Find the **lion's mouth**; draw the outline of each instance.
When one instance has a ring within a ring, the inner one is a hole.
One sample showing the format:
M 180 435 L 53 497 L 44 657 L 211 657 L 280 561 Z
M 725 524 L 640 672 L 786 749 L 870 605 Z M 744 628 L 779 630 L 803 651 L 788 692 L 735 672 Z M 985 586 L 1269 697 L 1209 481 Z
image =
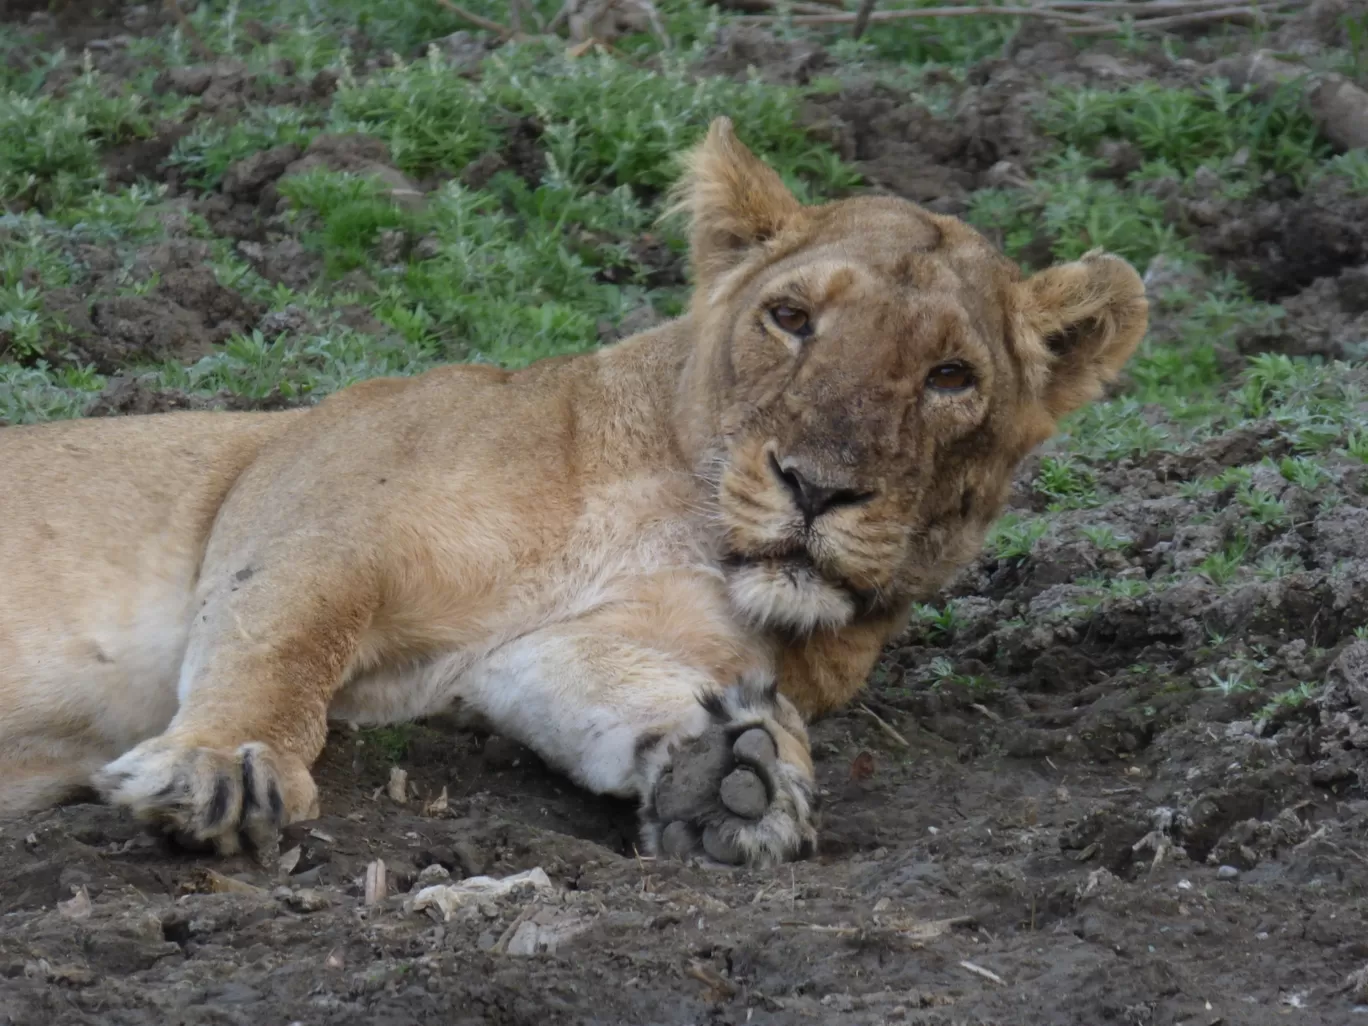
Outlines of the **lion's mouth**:
M 760 567 L 782 574 L 795 586 L 807 581 L 818 581 L 847 597 L 853 606 L 857 616 L 867 616 L 878 611 L 882 605 L 879 595 L 875 590 L 858 587 L 846 578 L 820 566 L 806 549 L 797 545 L 785 545 L 754 553 L 732 551 L 725 554 L 722 560 L 724 572 L 737 572 Z

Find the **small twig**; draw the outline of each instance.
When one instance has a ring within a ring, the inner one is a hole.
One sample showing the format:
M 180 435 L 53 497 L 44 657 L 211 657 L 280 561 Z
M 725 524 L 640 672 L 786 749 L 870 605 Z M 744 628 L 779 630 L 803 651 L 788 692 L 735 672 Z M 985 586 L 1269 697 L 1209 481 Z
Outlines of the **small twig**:
M 1200 24 L 1215 21 L 1237 20 L 1268 21 L 1274 17 L 1272 12 L 1252 6 L 1219 8 L 1168 17 L 1136 20 L 1133 24 L 1137 30 L 1148 30 Z M 1091 35 L 1108 34 L 1117 30 L 1116 26 L 1066 27 L 1066 33 L 1072 35 Z
M 576 5 L 576 0 L 565 0 L 562 6 L 545 29 L 546 33 L 554 35 L 564 26 Z
M 862 704 L 858 706 L 858 710 L 872 719 L 887 736 L 902 747 L 911 748 L 910 742 L 900 733 L 876 713 L 866 705 Z
M 164 0 L 165 7 L 188 38 L 192 47 L 200 59 L 207 62 L 215 60 L 218 55 L 208 47 L 176 0 Z
M 738 20 L 749 20 L 755 17 L 779 17 L 780 15 L 770 15 L 763 12 L 780 11 L 790 14 L 817 16 L 832 13 L 832 8 L 843 10 L 840 4 L 829 3 L 825 0 L 790 0 L 786 3 L 781 0 L 754 0 L 754 2 L 738 9 L 748 11 Z
M 518 34 L 509 28 L 496 22 L 474 13 L 455 3 L 451 0 L 437 0 L 437 2 L 462 19 L 478 27 L 499 35 L 501 39 L 512 39 Z
M 673 48 L 671 40 L 663 20 L 654 4 L 651 0 L 641 0 L 641 6 L 645 11 L 652 31 L 660 42 L 664 49 L 669 50 Z
M 888 11 L 874 11 L 869 16 L 869 22 L 883 22 L 917 18 L 984 16 L 1003 16 L 1036 17 L 1089 25 L 1106 25 L 1105 21 L 1096 17 L 1051 8 L 1029 7 L 967 6 L 907 9 Z M 844 13 L 833 14 L 802 14 L 786 19 L 771 15 L 742 16 L 736 20 L 754 24 L 771 24 L 781 20 L 794 25 L 848 24 L 855 21 L 859 14 Z
M 857 12 L 852 31 L 852 38 L 858 40 L 864 34 L 878 0 L 862 0 Z
M 716 0 L 717 6 L 736 11 L 751 13 L 777 9 L 785 4 L 785 0 Z M 844 8 L 844 0 L 810 0 L 810 5 L 840 10 Z M 800 3 L 791 6 L 805 6 Z
M 1052 9 L 1075 11 L 1096 11 L 1111 14 L 1134 14 L 1142 17 L 1155 14 L 1187 13 L 1232 6 L 1230 0 L 1133 0 L 1052 0 L 1036 5 Z M 1264 7 L 1283 7 L 1302 4 L 1302 0 L 1275 0 L 1271 3 L 1263 3 Z
M 994 722 L 999 723 L 1003 722 L 1003 717 L 995 711 L 990 709 L 982 703 L 971 703 L 971 707 L 982 715 Z
M 999 985 L 1006 985 L 1006 981 L 1000 976 L 994 972 L 986 968 L 969 961 L 962 961 L 958 964 L 968 971 L 983 978 L 991 981 Z
M 692 960 L 686 974 L 709 987 L 711 991 L 722 997 L 729 998 L 734 997 L 738 992 L 737 986 L 732 982 L 719 974 L 709 966 L 697 960 Z

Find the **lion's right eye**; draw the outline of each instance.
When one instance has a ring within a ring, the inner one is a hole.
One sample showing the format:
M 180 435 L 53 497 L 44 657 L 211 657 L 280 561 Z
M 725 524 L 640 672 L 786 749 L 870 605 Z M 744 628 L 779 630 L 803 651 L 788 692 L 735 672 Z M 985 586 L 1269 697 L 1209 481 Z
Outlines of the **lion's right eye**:
M 938 391 L 954 393 L 964 391 L 973 385 L 975 381 L 972 370 L 964 363 L 956 361 L 939 365 L 931 370 L 927 378 L 927 385 Z
M 808 313 L 802 309 L 781 304 L 770 309 L 770 315 L 775 324 L 782 330 L 801 339 L 809 337 L 813 331 Z

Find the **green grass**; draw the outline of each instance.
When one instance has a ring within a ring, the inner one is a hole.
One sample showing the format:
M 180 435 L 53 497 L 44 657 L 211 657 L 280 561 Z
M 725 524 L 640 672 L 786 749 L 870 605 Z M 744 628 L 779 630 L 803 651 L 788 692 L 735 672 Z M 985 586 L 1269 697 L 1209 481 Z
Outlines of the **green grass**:
M 1207 556 L 1196 568 L 1197 572 L 1208 579 L 1212 584 L 1223 586 L 1232 580 L 1243 564 L 1249 549 L 1248 537 L 1240 536 L 1231 540 L 1221 549 Z
M 305 146 L 321 129 L 321 114 L 308 108 L 250 105 L 242 115 L 229 121 L 203 120 L 197 122 L 188 135 L 176 144 L 170 161 L 181 168 L 188 181 L 202 190 L 215 189 L 221 182 L 224 174 L 232 164 L 258 152 L 287 144 Z
M 1054 511 L 1095 506 L 1100 502 L 1096 487 L 1096 477 L 1091 469 L 1081 464 L 1071 456 L 1043 458 L 1033 486 L 1035 491 L 1050 500 L 1049 509 Z
M 200 102 L 151 88 L 162 69 L 196 62 L 186 39 L 170 25 L 130 44 L 140 70 L 120 83 L 53 51 L 0 64 L 0 405 L 0 423 L 24 423 L 79 415 L 107 381 L 90 368 L 65 363 L 52 290 L 92 288 L 91 249 L 106 252 L 116 268 L 100 286 L 119 295 L 155 295 L 158 281 L 135 268 L 175 221 L 209 244 L 216 279 L 273 311 L 302 309 L 309 323 L 294 332 L 246 331 L 195 362 L 121 368 L 191 394 L 315 398 L 375 375 L 408 375 L 454 359 L 511 366 L 597 347 L 604 329 L 646 304 L 667 317 L 683 306 L 681 225 L 658 219 L 679 155 L 719 114 L 807 200 L 862 190 L 860 171 L 802 128 L 805 99 L 864 89 L 869 79 L 952 120 L 976 61 L 996 59 L 1020 22 L 1010 18 L 911 19 L 877 24 L 858 42 L 843 28 L 772 27 L 777 38 L 820 40 L 832 57 L 821 77 L 803 88 L 703 77 L 695 70 L 715 31 L 734 16 L 705 0 L 659 0 L 669 45 L 650 33 L 616 40 L 613 53 L 568 57 L 564 44 L 534 40 L 490 49 L 478 74 L 457 74 L 429 44 L 469 25 L 441 5 L 419 0 L 376 5 L 353 0 L 204 0 L 189 15 L 206 42 L 256 79 L 251 101 L 195 118 L 170 155 L 187 195 L 179 204 L 151 185 L 111 187 L 104 169 L 111 148 L 151 137 Z M 1046 149 L 1021 158 L 1027 184 L 970 194 L 967 218 L 1036 266 L 1104 247 L 1177 283 L 1152 287 L 1152 331 L 1127 366 L 1116 395 L 1069 416 L 1029 484 L 1041 515 L 1006 514 L 990 530 L 984 553 L 1029 575 L 1048 533 L 1050 554 L 1073 546 L 1088 568 L 1075 603 L 1045 613 L 1056 626 L 1112 602 L 1141 600 L 1196 576 L 1221 589 L 1318 572 L 1288 533 L 1338 500 L 1368 458 L 1368 409 L 1361 365 L 1265 354 L 1245 358 L 1249 338 L 1276 333 L 1287 310 L 1261 301 L 1207 258 L 1174 210 L 1176 198 L 1256 203 L 1315 188 L 1368 194 L 1368 157 L 1330 152 L 1291 89 L 1256 96 L 1211 81 L 1189 89 L 1153 84 L 1050 91 L 1032 111 Z M 322 273 L 297 289 L 263 279 L 237 240 L 214 230 L 211 198 L 234 163 L 286 143 L 303 149 L 323 133 L 362 132 L 385 143 L 395 165 L 425 190 L 421 202 L 396 202 L 382 181 L 321 168 L 277 182 L 278 201 L 256 211 L 258 237 L 293 231 Z M 1180 499 L 1181 525 L 1206 523 L 1222 530 L 1223 546 L 1182 571 L 1165 560 L 1118 576 L 1143 531 L 1105 487 L 1132 473 Z M 1225 469 L 1193 463 L 1206 478 L 1177 482 L 1164 468 L 1184 465 L 1193 444 L 1255 425 L 1264 444 L 1246 464 Z M 919 642 L 950 650 L 980 636 L 981 618 L 940 599 L 913 611 Z M 328 71 L 338 86 L 297 104 L 280 102 L 280 89 Z M 993 683 L 958 673 L 949 659 L 930 668 L 935 683 L 985 693 Z M 1349 50 L 1318 56 L 1324 67 L 1364 68 L 1362 32 Z M 408 736 L 376 732 L 368 739 L 391 760 L 402 758 Z M 1005 610 L 995 629 L 1028 630 L 1038 621 L 1022 607 Z M 507 158 L 505 170 L 471 179 L 466 168 L 490 153 Z M 1256 671 L 1220 674 L 1215 690 L 1243 693 Z M 1122 174 L 1108 163 L 1118 142 L 1137 154 L 1136 170 Z M 509 7 L 498 0 L 467 0 L 476 13 L 506 21 Z M 1151 43 L 1123 32 L 1112 45 L 1139 52 Z M 0 37 L 0 57 L 19 53 L 16 30 Z M 559 0 L 533 0 L 538 17 L 554 18 Z M 940 0 L 889 0 L 883 11 Z M 357 306 L 376 320 L 358 328 Z M 1274 697 L 1279 712 L 1298 699 Z
M 1049 529 L 1049 521 L 1043 518 L 1025 518 L 1010 512 L 1000 517 L 990 531 L 985 543 L 985 548 L 999 560 L 1018 560 L 1027 558 L 1032 554 L 1035 544 Z
M 88 68 L 66 91 L 64 96 L 26 94 L 12 89 L 0 91 L 0 137 L 6 140 L 0 148 L 0 196 L 47 211 L 81 200 L 102 182 L 100 148 L 151 134 L 144 97 L 119 89 L 109 96 L 99 75 Z
M 1157 197 L 1128 190 L 1114 182 L 1093 178 L 1101 163 L 1071 148 L 1043 162 L 1034 181 L 1024 189 L 983 189 L 972 195 L 967 221 L 999 240 L 1008 254 L 1026 261 L 1026 251 L 1041 238 L 1047 239 L 1052 260 L 1074 260 L 1094 248 L 1103 247 L 1143 267 L 1160 254 L 1190 260 L 1192 252 L 1175 227 L 1166 221 L 1163 204 Z
M 1201 167 L 1242 174 L 1268 171 L 1302 180 L 1331 151 L 1303 106 L 1299 86 L 1285 86 L 1266 100 L 1253 90 L 1233 91 L 1227 82 L 1211 80 L 1192 90 L 1171 88 L 1148 82 L 1117 90 L 1061 89 L 1051 99 L 1040 116 L 1043 129 L 1066 145 L 1090 152 L 1105 139 L 1125 140 L 1136 146 L 1148 164 L 1138 173 L 1144 177 L 1189 177 Z

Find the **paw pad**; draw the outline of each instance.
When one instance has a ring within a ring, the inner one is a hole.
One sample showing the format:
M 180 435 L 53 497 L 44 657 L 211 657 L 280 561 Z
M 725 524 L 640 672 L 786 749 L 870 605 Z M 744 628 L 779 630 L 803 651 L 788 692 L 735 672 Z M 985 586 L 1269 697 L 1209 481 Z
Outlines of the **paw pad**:
M 653 809 L 662 828 L 657 839 L 660 852 L 679 859 L 701 851 L 717 861 L 735 864 L 790 856 L 795 852 L 771 850 L 790 847 L 788 839 L 803 834 L 808 824 L 793 821 L 796 805 L 793 801 L 777 802 L 785 789 L 795 786 L 783 774 L 775 740 L 764 727 L 753 726 L 738 733 L 717 727 L 680 745 L 657 784 Z

